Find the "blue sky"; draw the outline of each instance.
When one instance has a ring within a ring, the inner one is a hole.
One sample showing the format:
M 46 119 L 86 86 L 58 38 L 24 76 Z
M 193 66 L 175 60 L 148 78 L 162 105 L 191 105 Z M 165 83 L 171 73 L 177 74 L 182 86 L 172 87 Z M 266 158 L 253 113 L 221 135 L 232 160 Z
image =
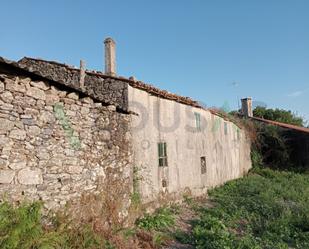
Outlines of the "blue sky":
M 117 60 L 118 74 L 127 77 L 134 75 L 138 79 L 167 90 L 199 100 L 209 106 L 222 106 L 227 102 L 232 110 L 238 108 L 238 98 L 250 96 L 255 100 L 266 103 L 268 107 L 277 107 L 291 110 L 309 119 L 309 0 L 175 0 L 125 0 L 107 1 L 91 0 L 85 1 L 79 0 L 27 1 L 1 0 L 0 8 L 1 12 L 0 55 L 10 59 L 17 60 L 24 56 L 30 56 L 59 61 L 78 66 L 81 58 L 86 60 L 87 68 L 99 70 L 103 70 L 103 41 L 105 37 L 112 36 L 117 44 Z

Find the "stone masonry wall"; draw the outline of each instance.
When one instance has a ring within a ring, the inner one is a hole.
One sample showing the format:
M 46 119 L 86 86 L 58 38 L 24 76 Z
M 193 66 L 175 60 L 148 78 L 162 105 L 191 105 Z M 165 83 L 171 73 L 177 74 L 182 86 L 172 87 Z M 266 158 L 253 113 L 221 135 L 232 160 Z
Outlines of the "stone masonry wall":
M 28 71 L 33 72 L 39 75 L 47 78 L 54 81 L 59 82 L 65 85 L 72 87 L 106 103 L 109 103 L 121 109 L 126 111 L 128 108 L 128 103 L 127 99 L 128 93 L 128 84 L 123 81 L 105 76 L 101 73 L 99 74 L 87 71 L 85 77 L 84 89 L 80 87 L 79 83 L 80 77 L 80 70 L 61 63 L 46 61 L 38 59 L 24 58 L 18 62 L 19 66 L 26 69 Z
M 7 199 L 11 201 L 34 200 L 43 200 L 45 208 L 55 210 L 63 206 L 70 200 L 76 200 L 84 193 L 92 193 L 97 194 L 108 189 L 103 185 L 110 177 L 119 181 L 126 188 L 121 197 L 127 203 L 130 195 L 132 170 L 131 163 L 130 134 L 128 130 L 130 116 L 116 112 L 116 106 L 104 106 L 100 103 L 96 103 L 89 97 L 80 98 L 76 92 L 60 90 L 46 82 L 35 82 L 30 79 L 9 73 L 1 73 L 0 67 L 0 200 Z

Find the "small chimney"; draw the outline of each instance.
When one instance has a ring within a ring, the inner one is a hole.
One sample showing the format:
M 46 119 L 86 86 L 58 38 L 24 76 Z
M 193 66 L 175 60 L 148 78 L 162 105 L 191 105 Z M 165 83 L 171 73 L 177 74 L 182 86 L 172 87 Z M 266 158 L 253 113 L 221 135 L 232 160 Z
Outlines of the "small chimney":
M 242 108 L 242 113 L 245 117 L 249 118 L 247 117 L 253 117 L 252 100 L 252 98 L 250 97 L 242 99 L 241 98 Z
M 116 53 L 115 49 L 116 45 L 114 40 L 112 38 L 108 38 L 104 40 L 105 48 L 105 74 L 109 75 L 110 76 L 116 76 Z
M 85 61 L 81 60 L 80 61 L 80 79 L 79 81 L 81 90 L 82 89 L 86 88 L 85 87 L 84 83 L 85 79 L 85 69 L 86 71 Z

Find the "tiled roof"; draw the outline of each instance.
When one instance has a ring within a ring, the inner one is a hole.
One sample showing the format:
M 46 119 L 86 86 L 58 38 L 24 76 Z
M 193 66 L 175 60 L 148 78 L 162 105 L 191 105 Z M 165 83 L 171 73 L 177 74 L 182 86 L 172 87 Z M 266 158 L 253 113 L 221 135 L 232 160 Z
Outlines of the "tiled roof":
M 271 125 L 278 126 L 284 128 L 298 131 L 302 132 L 307 133 L 309 134 L 309 128 L 297 126 L 296 125 L 292 125 L 280 122 L 269 120 L 257 117 L 252 117 L 252 119 L 258 121 L 266 123 Z

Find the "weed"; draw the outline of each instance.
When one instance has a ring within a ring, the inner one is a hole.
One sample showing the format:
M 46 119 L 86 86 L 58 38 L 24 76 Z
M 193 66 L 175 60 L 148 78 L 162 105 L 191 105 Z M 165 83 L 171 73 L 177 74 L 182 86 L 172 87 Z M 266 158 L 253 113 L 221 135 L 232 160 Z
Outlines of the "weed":
M 153 214 L 147 214 L 142 218 L 141 218 L 136 221 L 137 227 L 150 231 L 161 231 L 170 227 L 174 225 L 175 223 L 175 217 L 173 213 L 170 208 L 160 208 Z
M 136 207 L 140 205 L 141 203 L 141 197 L 139 189 L 139 184 L 141 180 L 141 177 L 139 175 L 139 168 L 137 167 L 133 167 L 133 193 L 131 195 L 131 199 L 132 205 Z

